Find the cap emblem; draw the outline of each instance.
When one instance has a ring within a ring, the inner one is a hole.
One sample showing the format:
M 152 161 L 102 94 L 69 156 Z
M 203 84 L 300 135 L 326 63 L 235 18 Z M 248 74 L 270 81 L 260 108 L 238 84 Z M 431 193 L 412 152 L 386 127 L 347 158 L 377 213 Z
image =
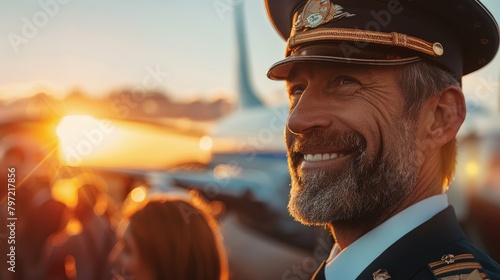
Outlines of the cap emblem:
M 382 280 L 391 279 L 391 277 L 388 272 L 387 270 L 383 269 L 379 269 L 373 273 L 373 280 Z
M 299 15 L 294 25 L 294 30 L 301 30 L 305 28 L 315 28 L 318 26 L 331 21 L 340 19 L 346 17 L 351 17 L 356 15 L 343 11 L 343 7 L 337 4 L 333 4 L 330 0 L 309 0 L 305 5 L 303 11 Z

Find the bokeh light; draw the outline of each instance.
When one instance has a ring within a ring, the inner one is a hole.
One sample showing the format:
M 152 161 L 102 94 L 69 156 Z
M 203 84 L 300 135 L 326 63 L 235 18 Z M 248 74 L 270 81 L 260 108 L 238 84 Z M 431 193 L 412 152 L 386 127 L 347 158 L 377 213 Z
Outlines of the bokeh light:
M 203 136 L 200 140 L 199 142 L 199 146 L 202 150 L 206 151 L 210 151 L 212 147 L 213 143 L 213 141 L 211 137 L 207 136 Z
M 139 203 L 143 201 L 146 197 L 146 192 L 147 194 L 145 187 L 141 186 L 140 186 L 133 189 L 130 194 L 131 199 L 135 202 Z

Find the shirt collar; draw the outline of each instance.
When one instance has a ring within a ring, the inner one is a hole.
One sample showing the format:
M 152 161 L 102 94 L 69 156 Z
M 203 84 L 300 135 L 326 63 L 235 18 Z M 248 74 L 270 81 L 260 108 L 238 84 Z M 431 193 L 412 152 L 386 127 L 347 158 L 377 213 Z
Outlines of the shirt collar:
M 405 209 L 370 231 L 361 237 L 341 252 L 339 247 L 335 244 L 327 261 L 325 272 L 326 279 L 354 279 L 372 262 L 390 246 L 406 234 L 428 220 L 441 211 L 448 207 L 448 200 L 446 194 L 431 196 Z

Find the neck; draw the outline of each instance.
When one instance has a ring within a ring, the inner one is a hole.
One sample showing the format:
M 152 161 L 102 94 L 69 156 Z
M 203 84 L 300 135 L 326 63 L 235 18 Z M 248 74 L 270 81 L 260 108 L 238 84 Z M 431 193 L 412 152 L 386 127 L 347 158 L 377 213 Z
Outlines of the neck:
M 331 232 L 334 237 L 337 244 L 341 250 L 343 250 L 358 239 L 376 227 L 403 210 L 416 203 L 432 196 L 440 194 L 443 192 L 441 183 L 442 174 L 436 172 L 437 168 L 422 168 L 419 178 L 413 192 L 398 204 L 396 204 L 391 207 L 380 212 L 369 215 L 356 219 L 344 221 L 336 221 L 329 224 Z
M 386 210 L 381 213 L 376 214 L 356 219 L 345 221 L 337 221 L 330 224 L 330 228 L 331 232 L 334 237 L 337 244 L 341 250 L 343 250 L 358 239 L 373 229 L 404 209 L 409 206 L 405 203 L 401 203 L 395 207 L 392 207 L 392 209 Z

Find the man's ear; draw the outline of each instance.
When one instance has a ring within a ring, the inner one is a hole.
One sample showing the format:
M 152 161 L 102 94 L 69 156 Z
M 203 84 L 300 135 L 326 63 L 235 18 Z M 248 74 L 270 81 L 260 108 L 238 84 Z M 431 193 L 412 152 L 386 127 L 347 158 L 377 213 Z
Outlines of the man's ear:
M 466 109 L 464 96 L 462 90 L 456 86 L 449 86 L 438 96 L 432 97 L 428 100 L 427 115 L 425 127 L 427 137 L 427 144 L 431 150 L 436 149 L 444 145 L 456 137 L 456 135 L 464 120 L 466 115 Z

